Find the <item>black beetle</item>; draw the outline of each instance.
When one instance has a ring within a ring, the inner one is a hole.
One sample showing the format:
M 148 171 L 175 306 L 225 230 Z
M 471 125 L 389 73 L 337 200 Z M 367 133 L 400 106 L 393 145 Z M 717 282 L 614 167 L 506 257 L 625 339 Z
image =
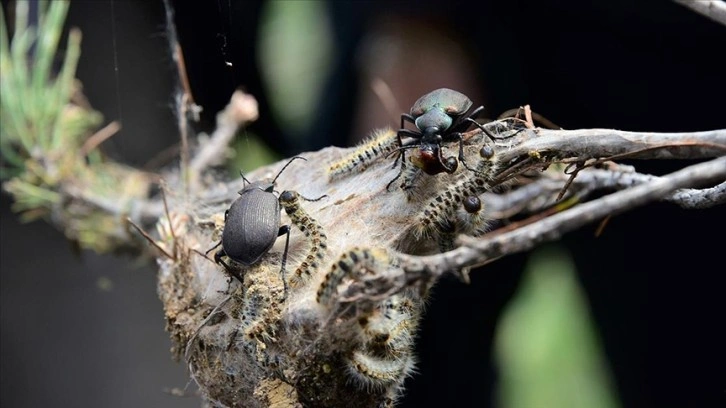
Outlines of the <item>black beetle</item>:
M 428 153 L 422 156 L 425 162 L 419 166 L 428 174 L 434 175 L 443 172 L 452 173 L 456 170 L 458 162 L 454 157 L 443 158 L 440 149 L 441 143 L 449 141 L 459 141 L 459 153 L 458 158 L 465 167 L 469 168 L 464 161 L 462 133 L 474 124 L 483 130 L 482 126 L 473 119 L 485 109 L 482 105 L 469 112 L 473 103 L 467 96 L 459 92 L 446 88 L 440 88 L 420 97 L 413 105 L 409 114 L 401 114 L 401 128 L 397 134 L 401 151 L 401 159 L 405 161 L 404 150 L 419 147 L 420 151 Z M 405 122 L 413 123 L 418 130 L 405 129 Z M 414 140 L 405 145 L 401 139 L 405 136 L 412 137 Z
M 302 157 L 295 156 L 285 165 L 271 182 L 260 181 L 252 183 L 242 176 L 244 181 L 248 183 L 239 193 L 240 197 L 236 199 L 225 213 L 225 224 L 220 242 L 206 252 L 207 253 L 221 245 L 221 249 L 215 253 L 214 258 L 215 262 L 224 266 L 228 273 L 242 282 L 244 277 L 233 269 L 221 258 L 225 255 L 231 259 L 245 266 L 255 265 L 272 247 L 279 236 L 286 234 L 286 241 L 281 263 L 281 273 L 286 287 L 284 274 L 290 234 L 290 225 L 280 226 L 281 218 L 280 213 L 281 209 L 280 200 L 274 193 L 275 182 L 282 172 L 296 159 L 307 160 Z M 309 201 L 316 201 L 326 196 L 322 196 L 316 199 L 305 199 Z

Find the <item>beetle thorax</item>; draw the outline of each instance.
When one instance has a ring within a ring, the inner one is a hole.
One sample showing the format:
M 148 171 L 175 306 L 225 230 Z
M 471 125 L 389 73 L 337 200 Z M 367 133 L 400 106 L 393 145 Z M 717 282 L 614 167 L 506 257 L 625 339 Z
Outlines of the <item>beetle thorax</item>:
M 274 186 L 271 182 L 260 181 L 256 181 L 249 184 L 242 190 L 241 189 L 238 193 L 240 196 L 247 192 L 255 190 L 258 190 L 266 192 L 271 193 L 273 192 Z
M 452 125 L 453 121 L 452 117 L 446 114 L 442 109 L 435 107 L 422 115 L 415 119 L 415 124 L 419 130 L 420 130 L 424 133 L 424 137 L 444 132 Z

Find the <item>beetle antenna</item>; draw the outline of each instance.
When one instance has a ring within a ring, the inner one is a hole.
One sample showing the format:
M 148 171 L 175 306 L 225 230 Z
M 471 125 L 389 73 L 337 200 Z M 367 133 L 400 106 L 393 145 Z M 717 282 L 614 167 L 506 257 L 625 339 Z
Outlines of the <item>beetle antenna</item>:
M 288 162 L 278 173 L 276 177 L 272 180 L 272 184 L 274 185 L 277 179 L 281 174 L 293 161 L 297 159 L 301 159 L 306 161 L 308 160 L 303 157 L 299 156 L 293 156 Z
M 387 156 L 389 156 L 393 154 L 401 151 L 415 148 L 420 147 L 420 144 L 415 144 L 417 145 L 412 145 L 402 146 L 395 149 L 390 152 L 389 152 Z
M 247 179 L 246 178 L 243 173 L 241 169 L 240 171 L 240 175 L 243 179 L 244 182 L 246 182 L 246 184 L 251 184 L 251 182 Z M 243 187 L 244 189 L 245 185 L 243 182 Z

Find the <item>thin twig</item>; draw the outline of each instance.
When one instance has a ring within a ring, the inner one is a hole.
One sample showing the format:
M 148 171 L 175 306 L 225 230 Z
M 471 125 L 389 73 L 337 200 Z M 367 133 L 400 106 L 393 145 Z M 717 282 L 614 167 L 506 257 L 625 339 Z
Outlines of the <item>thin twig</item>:
M 726 2 L 718 0 L 704 1 L 706 0 L 673 0 L 677 3 L 680 4 L 709 18 L 714 21 L 726 26 Z
M 113 121 L 95 133 L 85 141 L 81 148 L 81 156 L 85 156 L 91 151 L 108 139 L 117 133 L 121 128 L 120 122 Z
M 726 204 L 726 181 L 711 188 L 699 190 L 695 189 L 685 189 L 676 191 L 671 197 L 667 197 L 666 200 L 673 202 L 686 209 L 701 209 L 713 207 L 719 205 Z
M 170 254 L 163 248 L 147 233 L 139 226 L 132 221 L 131 218 L 126 217 L 127 222 L 135 229 L 150 243 L 155 247 L 163 254 L 168 258 L 172 260 L 176 258 Z
M 189 169 L 190 174 L 197 175 L 207 168 L 216 164 L 224 161 L 225 157 L 224 153 L 239 128 L 257 119 L 258 115 L 258 105 L 256 100 L 250 95 L 238 90 L 232 96 L 229 104 L 217 116 L 217 125 L 216 129 L 208 141 L 204 144 L 191 161 Z

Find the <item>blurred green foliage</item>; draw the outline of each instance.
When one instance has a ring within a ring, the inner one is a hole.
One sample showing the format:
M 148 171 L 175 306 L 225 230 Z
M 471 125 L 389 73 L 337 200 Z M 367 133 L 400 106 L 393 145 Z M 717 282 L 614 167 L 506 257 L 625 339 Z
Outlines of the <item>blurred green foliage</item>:
M 321 96 L 324 79 L 329 73 L 332 54 L 331 30 L 327 20 L 326 6 L 324 2 L 316 1 L 272 1 L 266 3 L 261 19 L 260 30 L 259 59 L 264 82 L 277 120 L 281 126 L 293 133 L 303 130 L 310 125 Z
M 0 148 L 2 163 L 3 188 L 14 197 L 13 210 L 20 213 L 21 220 L 28 221 L 43 217 L 63 226 L 66 237 L 83 247 L 106 253 L 128 244 L 124 226 L 117 212 L 107 210 L 112 207 L 118 212 L 129 211 L 136 199 L 147 196 L 152 180 L 143 173 L 104 159 L 92 138 L 103 117 L 89 107 L 82 96 L 80 83 L 75 78 L 77 64 L 81 54 L 81 31 L 70 28 L 65 49 L 59 47 L 70 2 L 65 1 L 13 2 L 14 20 L 9 23 L 0 9 L 0 122 Z
M 575 268 L 568 254 L 562 248 L 548 247 L 532 254 L 517 293 L 506 308 L 500 321 L 495 340 L 495 353 L 500 373 L 498 396 L 499 408 L 536 408 L 540 407 L 575 408 L 614 408 L 619 406 L 618 400 L 605 358 L 602 352 L 594 325 L 589 314 L 587 300 L 577 280 Z
M 236 153 L 235 159 L 230 164 L 229 169 L 232 174 L 239 175 L 239 172 L 248 173 L 258 168 L 282 159 L 282 158 L 262 142 L 261 138 L 253 133 L 243 129 L 235 140 L 232 147 Z
M 324 80 L 328 74 L 333 50 L 333 45 L 324 2 L 316 1 L 274 1 L 265 3 L 260 22 L 259 49 L 258 60 L 274 118 L 286 132 L 286 137 L 295 137 L 311 125 L 322 93 Z M 264 144 L 265 135 L 256 135 L 243 129 L 234 145 L 237 155 L 230 165 L 231 172 L 236 175 L 240 170 L 248 172 L 262 166 L 281 159 L 270 147 Z
M 28 159 L 39 161 L 62 155 L 62 150 L 79 146 L 90 129 L 98 125 L 102 119 L 97 112 L 80 109 L 68 104 L 76 90 L 75 72 L 80 53 L 80 43 L 81 33 L 77 30 L 71 30 L 60 70 L 56 73 L 53 69 L 59 42 L 68 8 L 68 2 L 38 2 L 37 25 L 29 25 L 29 3 L 25 1 L 15 2 L 15 17 L 11 42 L 4 14 L 0 8 L 0 87 L 2 94 L 0 101 L 0 147 L 4 163 L 0 170 L 2 178 L 17 176 L 26 171 L 35 172 L 34 176 L 41 178 L 46 183 L 52 185 L 61 177 L 57 174 L 50 174 L 48 166 L 29 166 Z
M 26 221 L 46 215 L 49 208 L 59 202 L 60 196 L 55 190 L 59 183 L 78 171 L 79 164 L 83 164 L 82 158 L 77 157 L 80 147 L 91 130 L 101 122 L 101 115 L 97 112 L 69 103 L 78 87 L 75 78 L 75 71 L 80 54 L 81 33 L 77 30 L 71 30 L 59 70 L 55 70 L 56 56 L 69 4 L 65 2 L 39 2 L 36 16 L 30 15 L 30 4 L 26 1 L 19 1 L 14 4 L 14 20 L 10 26 L 0 8 L 0 87 L 2 94 L 0 101 L 0 150 L 2 161 L 0 168 L 0 179 L 7 180 L 2 186 L 15 197 L 13 209 L 22 213 L 21 218 Z M 37 25 L 30 23 L 31 17 L 35 18 Z

